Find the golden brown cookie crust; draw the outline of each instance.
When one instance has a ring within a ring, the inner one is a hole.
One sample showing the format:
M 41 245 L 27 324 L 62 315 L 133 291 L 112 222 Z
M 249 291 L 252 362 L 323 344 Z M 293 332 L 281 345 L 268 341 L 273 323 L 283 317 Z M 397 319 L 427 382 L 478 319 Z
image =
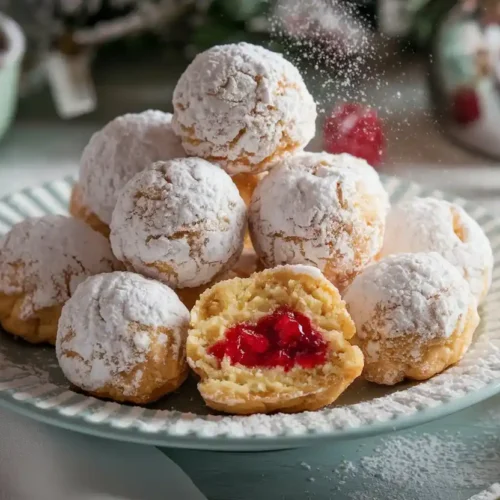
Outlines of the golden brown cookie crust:
M 148 404 L 177 389 L 186 379 L 188 372 L 185 347 L 189 318 L 189 313 L 172 290 L 158 282 L 144 278 L 136 274 L 124 272 L 113 272 L 91 277 L 80 285 L 73 296 L 64 306 L 59 323 L 56 345 L 56 352 L 59 364 L 69 382 L 84 392 L 97 397 L 136 404 Z
M 405 336 L 405 338 L 388 340 L 381 339 L 361 339 L 356 336 L 352 342 L 359 346 L 365 355 L 365 363 L 363 375 L 366 380 L 383 385 L 394 385 L 406 379 L 420 381 L 426 380 L 438 374 L 460 361 L 467 351 L 472 341 L 474 333 L 479 323 L 479 317 L 475 303 L 469 307 L 463 327 L 461 322 L 450 337 L 432 339 L 422 344 L 417 334 Z M 374 340 L 379 343 L 379 359 L 372 361 L 369 355 L 370 345 Z M 414 355 L 418 352 L 418 356 Z
M 108 225 L 103 222 L 87 207 L 85 205 L 82 198 L 82 191 L 79 184 L 74 184 L 72 191 L 69 206 L 69 213 L 74 217 L 83 221 L 95 230 L 108 238 L 110 233 L 110 229 Z
M 54 345 L 56 340 L 58 322 L 62 309 L 62 305 L 49 307 L 36 311 L 34 315 L 28 319 L 21 318 L 21 307 L 26 295 L 8 295 L 0 292 L 0 323 L 6 331 L 27 341 L 34 344 L 47 343 Z
M 123 403 L 130 403 L 138 405 L 146 405 L 157 401 L 168 394 L 178 389 L 184 382 L 188 376 L 189 372 L 188 366 L 184 357 L 180 359 L 175 358 L 168 352 L 158 352 L 158 356 L 163 356 L 161 365 L 154 361 L 151 357 L 132 371 L 120 377 L 120 383 L 122 387 L 130 387 L 138 370 L 143 370 L 145 374 L 142 378 L 141 384 L 133 394 L 124 394 L 122 389 L 113 384 L 109 384 L 96 391 L 83 391 L 90 395 L 101 399 L 105 399 Z M 151 367 L 154 362 L 154 368 Z M 162 380 L 166 382 L 159 383 Z
M 64 303 L 71 295 L 79 281 L 90 275 L 113 270 L 117 262 L 113 257 L 108 241 L 81 221 L 62 216 L 49 216 L 27 219 L 17 224 L 7 233 L 4 244 L 0 252 L 0 322 L 5 330 L 32 343 L 44 343 L 55 344 L 59 317 Z

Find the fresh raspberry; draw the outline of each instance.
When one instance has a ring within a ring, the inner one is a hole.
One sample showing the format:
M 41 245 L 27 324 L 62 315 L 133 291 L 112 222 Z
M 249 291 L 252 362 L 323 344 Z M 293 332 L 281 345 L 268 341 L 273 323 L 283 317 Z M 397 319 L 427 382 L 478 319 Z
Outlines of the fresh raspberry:
M 452 114 L 455 121 L 462 125 L 467 125 L 474 122 L 479 119 L 481 114 L 479 98 L 474 88 L 468 87 L 462 87 L 455 92 L 452 99 Z
M 385 149 L 385 138 L 381 121 L 374 109 L 353 103 L 349 103 L 337 107 L 325 121 L 324 128 L 324 149 L 332 154 L 348 153 L 354 156 L 365 159 L 370 165 L 375 166 L 380 165 Z

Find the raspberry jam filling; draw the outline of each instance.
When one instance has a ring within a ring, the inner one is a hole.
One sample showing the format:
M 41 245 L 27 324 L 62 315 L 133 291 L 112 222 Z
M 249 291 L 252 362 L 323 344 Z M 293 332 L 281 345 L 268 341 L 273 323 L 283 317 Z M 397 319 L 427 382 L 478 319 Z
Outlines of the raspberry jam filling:
M 309 318 L 302 314 L 285 307 L 283 307 L 262 318 L 255 324 L 245 323 L 237 324 L 226 331 L 225 338 L 217 342 L 208 349 L 208 353 L 213 355 L 220 361 L 226 356 L 230 359 L 231 365 L 239 363 L 247 367 L 264 367 L 268 368 L 281 367 L 288 371 L 296 364 L 304 368 L 313 368 L 326 362 L 328 345 L 319 332 L 314 329 Z

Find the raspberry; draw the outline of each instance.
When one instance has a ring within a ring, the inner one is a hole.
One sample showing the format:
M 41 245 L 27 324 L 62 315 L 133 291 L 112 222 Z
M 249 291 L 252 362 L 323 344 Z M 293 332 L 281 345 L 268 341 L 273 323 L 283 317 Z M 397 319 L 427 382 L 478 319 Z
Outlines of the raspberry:
M 382 124 L 375 110 L 355 103 L 341 105 L 334 109 L 333 113 L 325 120 L 324 129 L 324 149 L 332 154 L 347 153 L 366 160 L 370 165 L 375 166 L 380 165 L 385 149 L 385 139 Z
M 462 87 L 455 92 L 452 99 L 452 111 L 453 119 L 458 123 L 462 125 L 467 125 L 474 122 L 479 119 L 481 114 L 480 107 L 479 98 L 474 88 L 468 87 Z

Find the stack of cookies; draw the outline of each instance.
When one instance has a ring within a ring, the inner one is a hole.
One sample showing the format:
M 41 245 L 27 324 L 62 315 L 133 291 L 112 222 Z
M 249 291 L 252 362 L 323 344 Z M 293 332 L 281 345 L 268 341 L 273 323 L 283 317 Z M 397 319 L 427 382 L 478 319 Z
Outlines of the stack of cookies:
M 94 134 L 82 154 L 79 177 L 70 202 L 71 217 L 51 216 L 21 222 L 4 238 L 0 256 L 0 320 L 5 330 L 30 342 L 55 344 L 57 357 L 64 374 L 73 385 L 94 396 L 138 404 L 153 402 L 180 387 L 191 369 L 200 379 L 199 390 L 209 407 L 231 413 L 315 410 L 331 403 L 362 373 L 369 381 L 391 385 L 407 378 L 424 380 L 463 358 L 479 320 L 477 306 L 489 290 L 493 261 L 490 245 L 481 228 L 458 206 L 434 199 L 415 200 L 391 210 L 388 196 L 375 170 L 363 160 L 346 154 L 306 153 L 304 149 L 315 134 L 316 105 L 297 69 L 280 55 L 257 46 L 244 43 L 214 47 L 196 57 L 179 79 L 173 97 L 173 114 L 153 110 L 118 117 Z M 247 229 L 262 271 L 235 278 L 234 272 L 244 248 Z

